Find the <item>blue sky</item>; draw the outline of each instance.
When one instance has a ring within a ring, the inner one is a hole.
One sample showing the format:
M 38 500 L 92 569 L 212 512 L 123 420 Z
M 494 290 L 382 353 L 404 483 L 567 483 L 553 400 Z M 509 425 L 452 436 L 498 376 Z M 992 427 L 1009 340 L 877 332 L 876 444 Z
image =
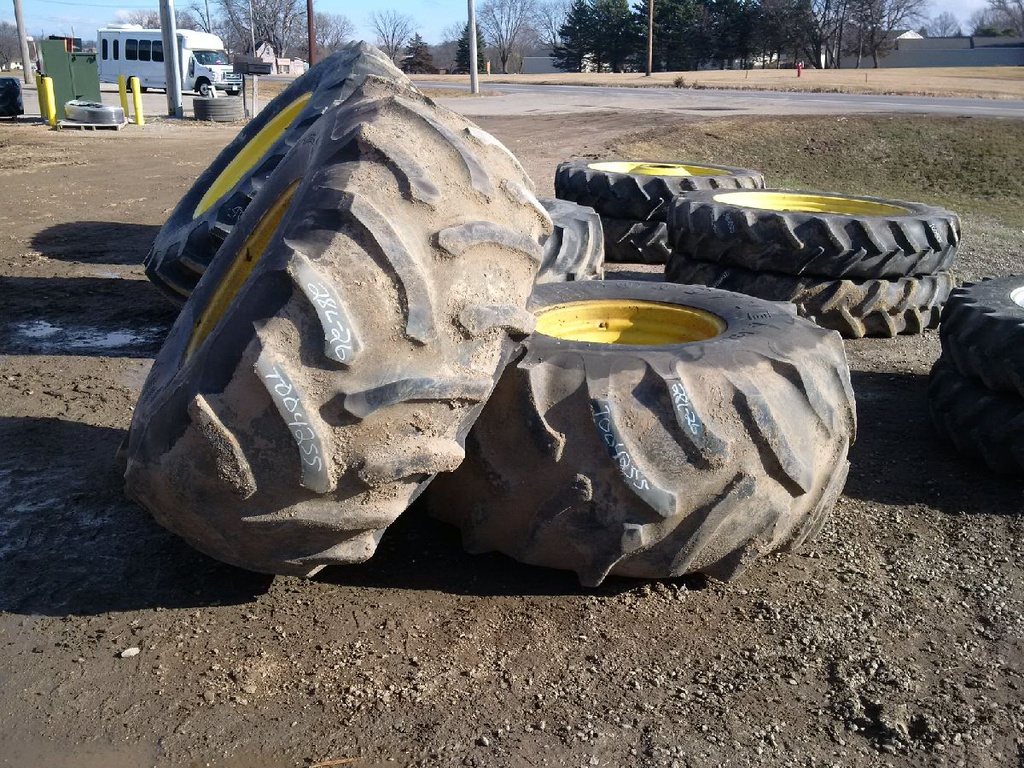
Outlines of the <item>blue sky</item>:
M 72 26 L 76 36 L 88 39 L 94 38 L 96 30 L 117 19 L 117 11 L 123 9 L 158 9 L 158 0 L 82 0 L 24 0 L 23 4 L 28 34 L 70 34 Z M 373 35 L 368 18 L 374 8 L 397 11 L 412 16 L 417 23 L 419 33 L 430 43 L 440 43 L 443 30 L 455 23 L 464 23 L 467 13 L 467 0 L 392 0 L 381 3 L 356 3 L 349 0 L 314 0 L 315 10 L 345 14 L 356 24 L 356 36 L 373 42 Z M 987 5 L 986 0 L 933 0 L 930 16 L 945 11 L 952 12 L 964 25 L 972 12 Z M 0 20 L 13 21 L 13 8 L 8 0 L 0 0 Z M 182 8 L 190 4 L 185 0 L 179 0 L 175 6 Z

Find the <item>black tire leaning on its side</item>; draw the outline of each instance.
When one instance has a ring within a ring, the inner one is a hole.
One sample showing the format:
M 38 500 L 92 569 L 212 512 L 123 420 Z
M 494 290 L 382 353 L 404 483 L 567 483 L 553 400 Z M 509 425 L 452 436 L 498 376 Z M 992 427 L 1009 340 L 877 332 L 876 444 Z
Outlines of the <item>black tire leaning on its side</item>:
M 937 431 L 954 445 L 961 454 L 981 460 L 993 471 L 1011 476 L 1019 481 L 1024 479 L 1024 399 L 1012 394 L 993 392 L 976 379 L 962 375 L 951 361 L 943 357 L 935 365 L 931 373 L 928 390 L 929 406 L 933 423 Z
M 147 277 L 172 301 L 179 304 L 186 300 L 215 254 L 249 204 L 284 157 L 328 108 L 347 99 L 368 74 L 393 78 L 411 87 L 407 79 L 383 53 L 359 41 L 351 44 L 317 63 L 270 102 L 238 134 L 199 177 L 175 208 L 161 229 L 145 261 Z M 231 167 L 251 142 L 258 141 L 263 130 L 271 131 L 269 146 L 241 174 L 237 181 L 212 203 L 204 198 L 225 173 L 229 181 L 235 174 Z M 279 117 L 287 123 L 282 126 L 273 122 Z M 308 102 L 298 103 L 308 96 Z
M 834 279 L 896 279 L 948 270 L 955 257 L 960 239 L 960 217 L 949 211 L 924 204 L 826 193 L 768 189 L 734 196 L 717 192 L 698 192 L 677 198 L 670 207 L 668 221 L 671 250 L 681 256 L 754 271 Z M 762 197 L 768 200 L 774 195 L 796 200 L 804 198 L 821 203 L 880 211 L 876 214 L 858 213 L 815 212 L 804 210 L 767 210 L 753 206 L 752 201 Z M 730 202 L 734 199 L 752 202 Z
M 541 198 L 540 202 L 551 216 L 553 225 L 552 234 L 545 243 L 539 271 L 536 279 L 536 283 L 593 279 L 604 279 L 604 243 L 600 217 L 593 209 L 563 200 Z
M 575 570 L 584 585 L 595 586 L 610 574 L 658 579 L 698 572 L 726 581 L 766 553 L 797 548 L 817 532 L 845 485 L 848 449 L 855 432 L 854 399 L 840 336 L 798 318 L 789 307 L 701 287 L 619 281 L 546 284 L 536 289 L 527 308 L 535 312 L 585 301 L 649 302 L 694 308 L 722 319 L 727 327 L 710 339 L 658 346 L 584 342 L 533 333 L 526 341 L 524 358 L 508 367 L 470 435 L 466 461 L 453 473 L 438 477 L 426 493 L 432 515 L 460 527 L 469 552 L 500 551 L 526 563 Z M 614 317 L 594 327 L 612 327 Z
M 369 77 L 346 104 L 329 109 L 277 169 L 225 243 L 176 321 L 143 389 L 129 435 L 126 490 L 161 523 L 215 558 L 256 571 L 310 575 L 329 563 L 361 562 L 371 556 L 383 531 L 423 489 L 434 473 L 453 470 L 464 457 L 464 438 L 514 347 L 511 337 L 527 333 L 534 319 L 524 309 L 551 220 L 531 192 L 531 183 L 515 158 L 489 134 L 396 81 Z
M 706 173 L 682 176 L 619 172 L 604 170 L 601 165 L 618 161 L 573 160 L 561 163 L 556 169 L 555 186 L 556 197 L 592 207 L 603 217 L 639 221 L 655 220 L 666 221 L 669 204 L 675 196 L 702 190 L 718 190 L 756 189 L 764 187 L 764 178 L 758 171 L 722 166 L 681 162 L 636 161 L 637 165 L 658 166 L 681 166 Z
M 194 117 L 199 120 L 218 122 L 231 122 L 244 119 L 244 106 L 240 97 L 226 96 L 228 97 L 194 97 L 193 102 Z
M 961 374 L 978 378 L 990 389 L 998 392 L 1013 393 L 1024 399 L 1024 275 L 1017 275 L 968 284 L 953 290 L 943 309 L 940 327 L 940 335 L 944 353 L 955 365 Z
M 602 220 L 605 242 L 606 261 L 613 263 L 632 263 L 663 264 L 667 262 L 671 254 L 668 243 L 667 224 L 661 221 L 636 221 L 604 217 Z
M 836 280 L 758 272 L 689 259 L 675 252 L 666 267 L 665 280 L 683 284 L 704 285 L 754 296 L 771 301 L 789 301 L 795 305 L 799 314 L 825 328 L 838 331 L 846 338 L 893 337 L 899 334 L 915 334 L 938 326 L 942 307 L 954 284 L 953 276 L 947 272 L 895 280 Z

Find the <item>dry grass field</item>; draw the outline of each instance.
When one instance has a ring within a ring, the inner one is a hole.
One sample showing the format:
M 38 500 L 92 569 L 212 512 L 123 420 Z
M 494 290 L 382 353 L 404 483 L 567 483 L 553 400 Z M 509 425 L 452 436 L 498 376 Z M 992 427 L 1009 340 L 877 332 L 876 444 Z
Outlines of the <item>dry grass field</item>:
M 699 88 L 921 95 L 952 97 L 974 97 L 1004 99 L 1024 99 L 1024 67 L 977 67 L 973 68 L 929 68 L 813 70 L 805 69 L 798 79 L 795 70 L 718 70 L 683 72 L 659 72 L 647 77 L 641 73 L 568 73 L 525 75 L 500 75 L 480 76 L 482 87 L 496 83 L 642 87 L 673 87 L 678 79 L 688 88 Z M 438 75 L 434 76 L 416 76 L 416 81 L 468 82 L 468 76 Z

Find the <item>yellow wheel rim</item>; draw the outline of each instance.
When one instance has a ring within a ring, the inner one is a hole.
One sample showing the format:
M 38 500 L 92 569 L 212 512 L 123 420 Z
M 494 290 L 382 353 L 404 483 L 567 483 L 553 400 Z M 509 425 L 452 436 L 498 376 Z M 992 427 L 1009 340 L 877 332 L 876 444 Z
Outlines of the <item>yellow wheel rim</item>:
M 717 202 L 742 207 L 769 211 L 818 213 L 857 216 L 897 216 L 911 213 L 910 209 L 896 203 L 879 202 L 862 198 L 833 195 L 823 195 L 806 193 L 764 191 L 745 191 L 716 194 L 713 199 Z
M 705 166 L 684 164 L 620 161 L 590 163 L 588 167 L 597 171 L 639 175 L 674 177 L 722 175 L 728 172 L 723 169 Z
M 192 218 L 197 218 L 207 211 L 235 187 L 245 174 L 258 163 L 276 143 L 284 132 L 294 121 L 311 97 L 312 93 L 306 93 L 295 100 L 269 121 L 250 141 L 246 143 L 210 186 L 196 207 Z
M 220 321 L 265 252 L 293 198 L 299 182 L 295 180 L 266 212 L 236 254 L 233 261 L 195 325 L 185 355 L 186 362 L 202 344 Z
M 706 340 L 721 334 L 726 328 L 725 320 L 711 313 L 691 307 L 643 301 L 619 300 L 595 300 L 568 303 L 545 309 L 537 314 L 536 333 L 571 341 L 606 344 L 657 346 L 678 344 Z

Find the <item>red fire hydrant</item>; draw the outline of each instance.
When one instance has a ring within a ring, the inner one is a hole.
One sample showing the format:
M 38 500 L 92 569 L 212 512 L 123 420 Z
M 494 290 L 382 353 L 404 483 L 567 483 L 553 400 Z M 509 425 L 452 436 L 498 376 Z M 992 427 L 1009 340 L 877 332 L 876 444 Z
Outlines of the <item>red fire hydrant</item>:
M 803 64 L 801 60 L 796 63 L 796 67 L 797 77 L 800 78 L 802 73 L 803 68 Z

